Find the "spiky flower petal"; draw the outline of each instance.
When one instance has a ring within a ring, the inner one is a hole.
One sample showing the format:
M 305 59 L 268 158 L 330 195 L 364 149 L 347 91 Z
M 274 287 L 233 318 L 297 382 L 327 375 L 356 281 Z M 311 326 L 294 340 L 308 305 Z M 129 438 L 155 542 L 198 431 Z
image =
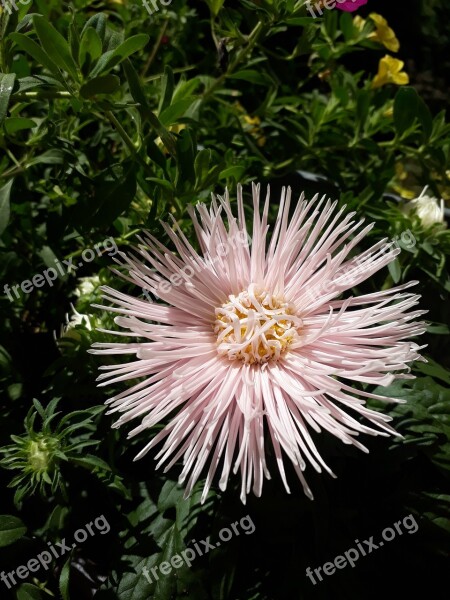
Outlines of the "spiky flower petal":
M 135 339 L 127 343 L 96 343 L 93 353 L 134 355 L 136 360 L 117 366 L 103 366 L 100 386 L 140 378 L 140 382 L 110 399 L 111 413 L 120 412 L 116 427 L 138 418 L 142 422 L 128 434 L 134 436 L 170 418 L 165 428 L 152 438 L 136 458 L 144 456 L 155 445 L 164 442 L 156 457 L 167 471 L 182 458 L 183 468 L 180 477 L 188 495 L 204 471 L 206 475 L 203 500 L 211 486 L 216 472 L 220 470 L 220 489 L 225 490 L 232 470 L 242 472 L 241 500 L 252 490 L 259 497 L 265 477 L 269 477 L 265 453 L 270 443 L 282 480 L 289 491 L 283 460 L 289 457 L 308 496 L 313 497 L 303 475 L 307 463 L 331 473 L 317 449 L 309 430 L 330 432 L 343 442 L 366 450 L 356 438 L 360 433 L 375 435 L 394 435 L 389 416 L 366 408 L 366 398 L 397 402 L 351 386 L 353 381 L 386 386 L 398 377 L 411 377 L 407 364 L 420 358 L 418 345 L 406 339 L 424 332 L 424 324 L 413 320 L 424 312 L 412 309 L 420 297 L 405 291 L 411 284 L 343 300 L 340 295 L 369 278 L 392 261 L 401 250 L 384 240 L 355 257 L 354 249 L 371 228 L 353 220 L 355 213 L 346 214 L 326 198 L 305 201 L 303 194 L 297 204 L 291 207 L 291 190 L 283 190 L 275 226 L 269 237 L 269 192 L 260 213 L 260 186 L 253 185 L 254 212 L 251 244 L 247 231 L 242 190 L 238 188 L 237 219 L 233 214 L 228 195 L 212 199 L 210 210 L 202 203 L 190 211 L 201 250 L 197 253 L 177 225 L 164 227 L 177 250 L 175 254 L 147 233 L 136 256 L 120 255 L 128 280 L 161 299 L 162 303 L 151 303 L 104 286 L 104 298 L 114 306 L 102 307 L 117 313 L 115 323 L 126 331 L 108 331 Z

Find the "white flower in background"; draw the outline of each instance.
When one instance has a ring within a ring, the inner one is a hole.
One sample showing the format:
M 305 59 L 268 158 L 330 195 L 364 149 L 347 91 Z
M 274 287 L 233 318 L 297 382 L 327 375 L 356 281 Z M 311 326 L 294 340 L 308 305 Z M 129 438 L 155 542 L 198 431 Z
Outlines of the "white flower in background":
M 86 330 L 91 331 L 95 328 L 94 321 L 95 318 L 91 315 L 79 313 L 72 304 L 71 306 L 73 313 L 72 315 L 66 314 L 66 325 L 61 325 L 59 339 L 57 336 L 55 331 L 54 333 L 54 338 L 58 347 L 61 348 L 68 339 L 78 341 L 82 340 L 80 334 L 76 329 L 77 326 L 82 325 Z
M 77 312 L 75 308 L 71 304 L 73 312 L 69 320 L 69 315 L 66 315 L 67 324 L 64 328 L 64 331 L 67 332 L 74 328 L 78 325 L 83 325 L 87 330 L 91 331 L 93 328 L 90 319 L 90 315 L 84 314 Z
M 437 224 L 445 224 L 444 217 L 444 201 L 428 195 L 426 193 L 428 186 L 426 186 L 420 196 L 407 203 L 404 208 L 406 214 L 410 215 L 412 213 L 416 214 L 419 218 L 423 226 L 427 228 L 431 227 Z
M 99 277 L 97 275 L 93 275 L 95 276 L 79 278 L 79 282 L 77 287 L 73 293 L 79 298 L 85 296 L 89 296 L 101 285 Z

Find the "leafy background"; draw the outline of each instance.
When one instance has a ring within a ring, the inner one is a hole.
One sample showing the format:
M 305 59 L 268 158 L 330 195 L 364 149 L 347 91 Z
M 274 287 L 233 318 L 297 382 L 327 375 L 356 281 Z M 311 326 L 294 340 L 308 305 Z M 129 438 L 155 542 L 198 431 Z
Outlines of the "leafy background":
M 371 1 L 358 14 L 366 17 L 373 9 L 387 18 L 401 40 L 400 56 L 411 79 L 409 86 L 385 85 L 374 90 L 371 84 L 387 48 L 368 37 L 374 26 L 369 19 L 361 30 L 347 13 L 326 10 L 323 18 L 311 19 L 301 0 L 177 0 L 150 17 L 139 2 L 39 1 L 0 14 L 0 222 L 1 315 L 0 380 L 2 384 L 0 438 L 1 447 L 0 568 L 9 572 L 103 513 L 111 527 L 109 534 L 97 535 L 9 591 L 0 581 L 1 598 L 34 599 L 190 599 L 277 600 L 288 598 L 376 598 L 401 594 L 415 599 L 446 588 L 449 553 L 450 513 L 449 469 L 450 465 L 449 234 L 443 227 L 426 228 L 417 217 L 405 215 L 400 208 L 427 185 L 436 197 L 450 198 L 450 130 L 445 114 L 449 77 L 448 2 L 441 0 L 408 2 L 408 15 L 391 2 Z M 327 193 L 377 224 L 360 248 L 386 237 L 394 238 L 409 229 L 417 243 L 404 249 L 392 267 L 355 291 L 370 291 L 415 278 L 430 324 L 424 340 L 428 362 L 415 366 L 416 379 L 377 390 L 384 395 L 402 396 L 408 403 L 391 410 L 402 439 L 366 439 L 371 454 L 363 455 L 322 434 L 318 443 L 339 479 L 309 475 L 316 501 L 306 500 L 290 472 L 292 495 L 286 495 L 277 477 L 265 484 L 263 497 L 241 505 L 235 479 L 226 493 L 212 492 L 202 507 L 197 492 L 187 501 L 176 484 L 177 466 L 166 475 L 155 471 L 152 455 L 134 464 L 133 458 L 149 433 L 128 441 L 125 430 L 114 430 L 102 404 L 115 390 L 95 387 L 98 363 L 87 351 L 93 342 L 106 339 L 96 328 L 112 326 L 111 317 L 91 307 L 99 298 L 98 285 L 106 282 L 140 295 L 111 273 L 112 258 L 105 252 L 54 282 L 10 301 L 2 286 L 18 284 L 65 258 L 78 263 L 83 251 L 111 237 L 122 251 L 130 250 L 137 234 L 145 228 L 167 242 L 159 221 L 172 215 L 193 240 L 186 207 L 228 187 L 233 195 L 238 181 L 271 183 L 274 214 L 280 187 L 291 184 L 296 194 Z M 401 537 L 313 587 L 304 570 L 322 565 L 353 545 L 354 540 L 380 536 L 381 531 L 412 512 L 420 526 L 418 533 Z M 255 534 L 240 536 L 152 585 L 141 575 L 141 567 L 158 565 L 198 539 L 217 539 L 218 530 L 249 514 L 256 526 Z

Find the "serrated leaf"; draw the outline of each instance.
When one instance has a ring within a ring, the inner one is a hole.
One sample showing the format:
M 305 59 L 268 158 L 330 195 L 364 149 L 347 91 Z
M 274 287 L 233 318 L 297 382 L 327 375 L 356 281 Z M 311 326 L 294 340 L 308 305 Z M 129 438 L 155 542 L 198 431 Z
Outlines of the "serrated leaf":
M 175 522 L 170 529 L 164 544 L 163 551 L 158 560 L 159 566 L 164 562 L 168 562 L 169 563 L 173 556 L 177 555 L 185 548 L 176 524 Z M 166 575 L 162 574 L 161 571 L 155 589 L 155 597 L 161 600 L 170 600 L 172 599 L 177 587 L 177 577 L 174 577 L 174 572 L 178 572 L 178 568 L 177 571 L 173 570 Z

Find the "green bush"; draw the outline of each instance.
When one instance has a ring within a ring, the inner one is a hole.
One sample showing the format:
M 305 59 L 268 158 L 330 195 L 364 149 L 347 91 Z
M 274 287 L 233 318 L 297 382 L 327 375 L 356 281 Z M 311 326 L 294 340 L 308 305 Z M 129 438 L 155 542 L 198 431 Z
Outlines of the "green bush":
M 432 110 L 403 75 L 408 69 L 392 61 L 388 78 L 377 77 L 378 63 L 387 54 L 395 58 L 374 20 L 337 10 L 324 10 L 323 18 L 312 19 L 303 0 L 175 1 L 151 15 L 139 2 L 37 0 L 0 13 L 0 242 L 2 337 L 0 349 L 2 481 L 0 529 L 0 568 L 8 573 L 103 514 L 111 531 L 91 537 L 52 564 L 10 587 L 0 581 L 1 593 L 20 600 L 53 597 L 134 600 L 185 598 L 195 599 L 378 598 L 383 585 L 415 599 L 420 589 L 443 585 L 450 528 L 450 425 L 449 272 L 450 234 L 443 223 L 431 226 L 404 205 L 429 185 L 429 196 L 449 198 L 450 128 L 443 110 Z M 325 452 L 339 478 L 311 476 L 317 499 L 310 503 L 295 482 L 288 497 L 277 480 L 268 483 L 261 497 L 242 507 L 236 480 L 225 493 L 214 487 L 205 504 L 200 506 L 198 489 L 187 501 L 176 484 L 177 466 L 166 475 L 155 470 L 151 458 L 132 463 L 149 434 L 127 440 L 126 431 L 113 429 L 102 403 L 122 387 L 96 388 L 98 360 L 86 352 L 94 342 L 107 340 L 114 318 L 91 305 L 98 303 L 102 283 L 142 296 L 110 270 L 116 251 L 129 252 L 144 229 L 168 245 L 172 244 L 160 223 L 173 218 L 192 242 L 195 236 L 186 208 L 228 188 L 233 198 L 238 184 L 255 181 L 272 186 L 271 219 L 283 185 L 291 185 L 295 194 L 326 194 L 376 225 L 360 246 L 363 250 L 382 238 L 398 239 L 403 251 L 383 274 L 356 290 L 365 293 L 415 278 L 430 322 L 424 341 L 428 362 L 413 367 L 417 377 L 377 391 L 383 395 L 401 396 L 409 402 L 390 411 L 403 438 L 367 442 L 371 452 L 367 457 L 325 438 Z M 314 587 L 304 573 L 350 548 L 356 537 L 368 537 L 410 513 L 418 517 L 420 534 L 397 540 L 388 548 Z M 184 551 L 192 539 L 205 539 L 247 514 L 255 521 L 256 534 L 238 537 L 180 569 L 150 583 L 141 573 Z M 424 25 L 432 36 L 439 24 L 429 16 Z M 402 243 L 406 231 L 415 244 Z

